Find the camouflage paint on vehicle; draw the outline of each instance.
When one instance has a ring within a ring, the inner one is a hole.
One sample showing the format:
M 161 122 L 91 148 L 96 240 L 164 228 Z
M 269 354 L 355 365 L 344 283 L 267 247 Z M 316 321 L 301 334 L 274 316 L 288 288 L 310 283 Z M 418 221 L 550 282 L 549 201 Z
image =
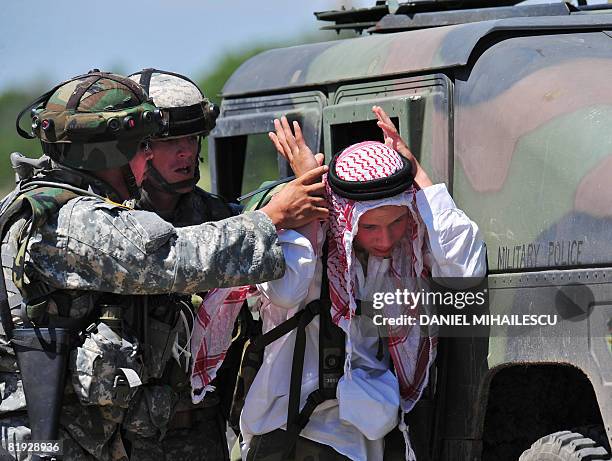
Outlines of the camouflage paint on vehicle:
M 249 60 L 233 74 L 224 88 L 221 115 L 209 141 L 214 155 L 210 166 L 216 192 L 233 197 L 240 195 L 241 155 L 245 138 L 273 129 L 271 119 L 287 112 L 305 126 L 305 137 L 310 146 L 322 148 L 328 159 L 341 145 L 377 136 L 371 105 L 378 104 L 396 120 L 401 133 L 435 182 L 446 181 L 459 207 L 478 223 L 488 245 L 490 309 L 491 314 L 557 314 L 563 321 L 554 327 L 512 331 L 504 326 L 491 328 L 486 338 L 448 338 L 437 363 L 440 383 L 425 396 L 412 415 L 411 433 L 419 459 L 451 460 L 479 459 L 514 460 L 536 439 L 557 429 L 554 417 L 570 419 L 582 411 L 604 425 L 609 440 L 612 436 L 612 358 L 610 349 L 612 313 L 612 247 L 608 233 L 612 222 L 612 98 L 608 80 L 612 72 L 612 13 L 562 16 L 506 19 L 380 35 L 267 51 Z M 316 108 L 303 101 L 305 95 L 318 94 Z M 583 393 L 583 408 L 575 402 L 573 392 Z M 511 402 L 513 414 L 506 414 L 501 402 Z M 564 406 L 555 410 L 540 407 L 550 402 Z M 290 173 L 279 159 L 281 177 Z
M 396 75 L 452 68 L 466 65 L 475 48 L 482 39 L 494 33 L 507 32 L 582 29 L 604 30 L 612 27 L 612 17 L 608 14 L 579 16 L 539 18 L 517 18 L 473 23 L 396 33 L 370 36 L 271 50 L 262 53 L 246 61 L 228 80 L 223 89 L 223 97 L 231 98 L 243 95 L 311 87 L 317 87 L 364 79 L 379 79 Z

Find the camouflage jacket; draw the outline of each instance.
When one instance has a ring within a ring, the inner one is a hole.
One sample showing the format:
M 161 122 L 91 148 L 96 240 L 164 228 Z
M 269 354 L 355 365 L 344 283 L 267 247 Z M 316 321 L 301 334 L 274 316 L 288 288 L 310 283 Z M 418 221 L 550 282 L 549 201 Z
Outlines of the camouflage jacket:
M 136 202 L 136 208 L 143 210 L 155 212 L 175 227 L 183 227 L 200 224 L 211 221 L 218 221 L 239 214 L 240 212 L 236 205 L 227 203 L 223 199 L 196 187 L 193 192 L 182 195 L 175 210 L 170 214 L 165 214 L 157 212 L 154 205 L 145 190 L 143 190 L 141 199 Z
M 57 290 L 70 295 L 72 302 L 63 312 L 53 304 L 47 308 L 53 314 L 70 318 L 84 317 L 90 308 L 92 295 L 99 296 L 108 293 L 131 295 L 145 295 L 175 293 L 196 293 L 220 286 L 231 286 L 278 278 L 284 270 L 284 262 L 274 226 L 263 213 L 250 213 L 220 221 L 178 228 L 150 212 L 132 210 L 118 204 L 92 197 L 81 196 L 71 200 L 63 206 L 39 228 L 33 230 L 28 243 L 25 264 L 30 281 L 40 280 Z M 2 254 L 3 270 L 11 307 L 14 314 L 20 309 L 21 295 L 13 282 L 12 275 L 16 249 L 29 225 L 29 216 L 17 216 L 2 237 Z M 0 381 L 2 385 L 0 401 L 0 413 L 24 409 L 20 385 L 16 375 L 16 366 L 12 352 L 0 335 Z
M 127 209 L 121 205 L 89 197 L 78 197 L 67 203 L 39 229 L 34 232 L 30 240 L 27 261 L 41 278 L 54 287 L 71 290 L 86 290 L 126 294 L 196 293 L 212 288 L 254 283 L 280 277 L 284 269 L 284 263 L 275 228 L 265 214 L 258 212 L 249 213 L 218 222 L 212 222 L 180 228 L 176 228 L 152 212 Z M 10 228 L 9 235 L 19 230 L 20 225 L 16 224 Z

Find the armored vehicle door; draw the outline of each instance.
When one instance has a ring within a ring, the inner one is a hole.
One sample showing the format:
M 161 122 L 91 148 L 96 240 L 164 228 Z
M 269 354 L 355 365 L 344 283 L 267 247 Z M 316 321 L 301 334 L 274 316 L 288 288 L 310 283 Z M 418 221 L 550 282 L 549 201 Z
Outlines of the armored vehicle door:
M 326 102 L 325 94 L 316 91 L 302 93 L 224 100 L 221 107 L 221 113 L 215 129 L 209 139 L 209 163 L 211 174 L 212 191 L 230 200 L 234 200 L 241 195 L 255 189 L 264 181 L 292 175 L 288 162 L 278 155 L 267 133 L 274 130 L 273 119 L 285 115 L 291 120 L 297 120 L 301 125 L 306 142 L 315 149 L 321 148 L 321 134 L 322 112 Z

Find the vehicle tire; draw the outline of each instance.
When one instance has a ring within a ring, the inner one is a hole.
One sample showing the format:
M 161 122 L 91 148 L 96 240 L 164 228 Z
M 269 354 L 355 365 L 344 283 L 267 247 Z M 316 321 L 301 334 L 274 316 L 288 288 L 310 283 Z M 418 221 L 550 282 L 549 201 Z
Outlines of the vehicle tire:
M 561 431 L 543 437 L 534 442 L 531 447 L 520 456 L 519 461 L 589 461 L 612 460 L 612 457 L 606 449 L 596 443 L 595 441 L 576 432 L 566 431 Z
M 595 441 L 598 445 L 604 448 L 612 455 L 612 452 L 606 431 L 603 424 L 591 424 L 570 428 L 569 430 L 580 434 Z

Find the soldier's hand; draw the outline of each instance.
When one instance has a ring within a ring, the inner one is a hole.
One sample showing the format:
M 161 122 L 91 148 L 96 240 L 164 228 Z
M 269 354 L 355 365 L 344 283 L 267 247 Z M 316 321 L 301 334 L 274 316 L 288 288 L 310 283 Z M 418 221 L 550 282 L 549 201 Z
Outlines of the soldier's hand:
M 305 141 L 300 127 L 297 121 L 293 121 L 293 132 L 286 117 L 282 116 L 280 120 L 274 119 L 275 133 L 271 132 L 268 133 L 269 137 L 277 150 L 289 163 L 296 176 L 298 177 L 316 167 L 320 164 L 315 158 L 311 150 L 307 145 Z
M 318 166 L 289 183 L 260 210 L 267 214 L 278 229 L 292 229 L 300 227 L 316 220 L 322 221 L 327 219 L 329 214 L 327 202 L 324 197 L 325 186 L 321 181 L 321 176 L 328 171 L 328 166 Z
M 416 158 L 400 135 L 392 120 L 380 106 L 373 106 L 372 109 L 378 120 L 377 124 L 383 132 L 384 140 L 385 145 L 392 148 L 406 158 L 412 164 L 415 175 L 414 182 L 421 188 L 427 187 L 433 185 L 427 174 L 420 165 Z

